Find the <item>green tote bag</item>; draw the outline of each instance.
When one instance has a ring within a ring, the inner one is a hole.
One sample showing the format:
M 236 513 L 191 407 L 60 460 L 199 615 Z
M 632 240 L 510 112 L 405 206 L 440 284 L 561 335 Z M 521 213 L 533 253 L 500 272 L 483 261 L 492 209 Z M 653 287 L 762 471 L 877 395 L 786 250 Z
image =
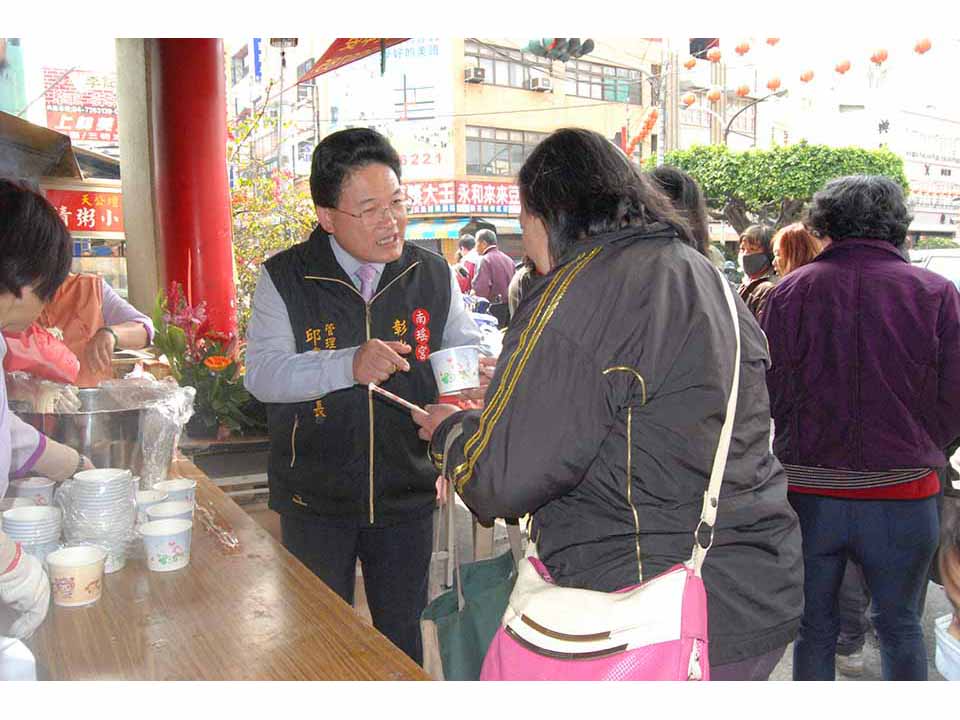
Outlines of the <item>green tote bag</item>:
M 453 588 L 439 595 L 428 604 L 421 616 L 421 631 L 423 643 L 424 668 L 434 680 L 478 680 L 485 655 L 502 620 L 517 574 L 517 564 L 521 556 L 519 526 L 507 524 L 512 549 L 494 558 L 461 564 L 455 548 L 452 559 L 455 565 Z M 448 488 L 447 511 L 448 532 L 454 533 L 455 499 L 452 488 Z

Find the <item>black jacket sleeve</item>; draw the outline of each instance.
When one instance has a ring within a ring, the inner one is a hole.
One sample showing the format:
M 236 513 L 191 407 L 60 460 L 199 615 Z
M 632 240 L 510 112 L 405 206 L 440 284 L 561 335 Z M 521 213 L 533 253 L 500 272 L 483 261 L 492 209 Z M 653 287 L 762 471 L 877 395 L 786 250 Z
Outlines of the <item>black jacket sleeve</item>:
M 497 517 L 515 518 L 534 511 L 546 503 L 565 494 L 579 484 L 614 423 L 617 410 L 611 399 L 612 380 L 605 376 L 593 357 L 560 331 L 547 326 L 539 333 L 529 333 L 500 357 L 495 378 L 487 392 L 485 410 L 456 413 L 438 427 L 431 442 L 431 455 L 438 468 L 447 449 L 447 474 L 470 509 L 485 523 Z M 458 424 L 464 432 L 446 448 L 448 435 Z

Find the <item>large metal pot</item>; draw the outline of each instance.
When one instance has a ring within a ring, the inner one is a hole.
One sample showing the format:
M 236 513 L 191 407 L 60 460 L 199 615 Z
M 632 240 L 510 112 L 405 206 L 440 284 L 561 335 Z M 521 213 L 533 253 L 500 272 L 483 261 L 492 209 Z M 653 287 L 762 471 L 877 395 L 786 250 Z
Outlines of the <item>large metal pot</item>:
M 24 420 L 51 438 L 67 445 L 88 456 L 96 467 L 128 468 L 136 475 L 144 475 L 144 441 L 147 435 L 144 431 L 151 408 L 121 409 L 103 389 L 79 389 L 81 407 L 79 411 L 70 413 L 48 413 L 18 412 L 17 403 L 11 403 L 12 409 Z M 173 454 L 173 442 L 165 443 L 170 448 L 156 448 L 148 446 L 148 455 L 152 456 L 149 475 L 160 475 L 155 479 L 164 479 Z M 155 441 L 158 435 L 151 433 Z

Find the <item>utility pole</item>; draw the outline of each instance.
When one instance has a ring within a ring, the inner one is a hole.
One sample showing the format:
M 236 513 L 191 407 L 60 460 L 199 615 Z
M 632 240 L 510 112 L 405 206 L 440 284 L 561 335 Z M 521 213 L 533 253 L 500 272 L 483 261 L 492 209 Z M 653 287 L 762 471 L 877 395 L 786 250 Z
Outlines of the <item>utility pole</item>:
M 284 73 L 286 65 L 285 49 L 289 48 L 293 48 L 297 46 L 298 42 L 297 38 L 270 38 L 270 46 L 280 48 L 281 52 L 280 85 L 278 119 L 278 129 L 277 140 L 278 144 L 276 157 L 277 163 L 277 170 L 281 170 L 281 162 L 283 131 L 282 129 L 283 113 Z
M 660 72 L 660 76 L 657 83 L 659 114 L 657 126 L 657 136 L 658 140 L 657 147 L 656 164 L 658 167 L 664 164 L 666 137 L 666 123 L 667 107 L 666 98 L 668 89 L 667 76 L 671 69 L 671 58 L 668 51 L 666 59 L 661 65 Z

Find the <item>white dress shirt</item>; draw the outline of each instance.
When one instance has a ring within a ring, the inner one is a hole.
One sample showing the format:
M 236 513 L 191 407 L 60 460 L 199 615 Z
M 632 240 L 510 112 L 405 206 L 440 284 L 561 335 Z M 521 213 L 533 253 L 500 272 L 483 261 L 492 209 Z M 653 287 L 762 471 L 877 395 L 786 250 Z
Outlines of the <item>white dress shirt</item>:
M 266 269 L 261 267 L 253 301 L 253 308 L 247 331 L 245 387 L 262 402 L 285 403 L 310 401 L 355 384 L 352 366 L 357 347 L 298 353 L 294 334 L 285 305 Z M 451 293 L 450 306 L 441 341 L 442 348 L 479 344 L 482 334 L 464 305 L 456 277 L 450 269 Z M 331 247 L 338 263 L 359 290 L 360 280 L 356 272 L 363 263 L 352 256 L 331 237 Z M 369 263 L 377 269 L 375 285 L 379 283 L 384 263 Z

